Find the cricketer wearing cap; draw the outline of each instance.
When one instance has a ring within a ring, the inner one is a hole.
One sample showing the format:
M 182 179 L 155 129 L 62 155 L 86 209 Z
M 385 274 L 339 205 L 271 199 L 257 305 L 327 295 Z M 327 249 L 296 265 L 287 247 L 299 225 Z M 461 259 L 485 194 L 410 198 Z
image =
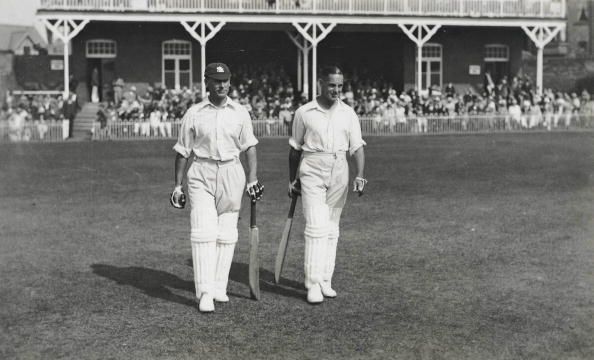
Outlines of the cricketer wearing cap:
M 366 144 L 362 138 L 359 120 L 354 110 L 340 100 L 344 79 L 342 72 L 336 67 L 328 67 L 323 69 L 320 77 L 321 95 L 314 100 L 302 106 L 296 111 L 293 123 L 292 135 L 290 139 L 289 167 L 290 173 L 289 196 L 301 193 L 305 223 L 305 252 L 304 263 L 305 285 L 308 290 L 307 301 L 311 303 L 321 303 L 325 297 L 336 297 L 336 292 L 332 289 L 331 282 L 334 271 L 341 213 L 347 199 L 349 171 L 346 154 L 353 156 L 356 169 L 356 176 L 353 182 L 353 190 L 361 195 L 367 181 L 364 177 L 364 148 Z
M 199 300 L 199 310 L 203 312 L 214 312 L 214 301 L 225 302 L 229 301 L 226 291 L 229 273 L 238 236 L 237 224 L 243 190 L 246 185 L 246 175 L 239 159 L 240 152 L 245 152 L 247 160 L 247 192 L 255 201 L 260 199 L 263 189 L 257 179 L 257 166 L 256 145 L 258 141 L 254 135 L 250 116 L 243 106 L 227 97 L 231 75 L 228 67 L 222 63 L 212 63 L 206 66 L 204 76 L 209 95 L 205 100 L 189 108 L 183 118 L 177 142 L 173 148 L 177 153 L 175 163 L 175 188 L 171 196 L 171 202 L 174 207 L 183 208 L 185 199 L 182 184 L 188 161 L 191 157 L 193 161 L 187 170 L 187 185 L 191 209 L 191 242 L 196 295 Z

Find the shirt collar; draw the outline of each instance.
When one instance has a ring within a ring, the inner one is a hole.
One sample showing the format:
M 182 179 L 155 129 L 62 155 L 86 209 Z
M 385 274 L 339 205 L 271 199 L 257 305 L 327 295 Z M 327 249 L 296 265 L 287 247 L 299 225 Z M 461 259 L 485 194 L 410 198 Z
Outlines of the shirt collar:
M 198 109 L 202 109 L 209 106 L 215 108 L 217 108 L 209 99 L 208 97 L 198 104 Z M 237 109 L 240 104 L 239 104 L 231 99 L 231 98 L 227 96 L 225 103 L 222 107 L 227 107 L 229 106 L 235 109 Z
M 320 106 L 318 102 L 315 99 L 304 105 L 305 107 L 305 111 L 313 110 L 317 110 L 325 113 L 331 110 L 329 109 L 325 109 Z M 338 110 L 345 106 L 344 102 L 340 99 L 338 99 L 337 104 L 336 110 Z

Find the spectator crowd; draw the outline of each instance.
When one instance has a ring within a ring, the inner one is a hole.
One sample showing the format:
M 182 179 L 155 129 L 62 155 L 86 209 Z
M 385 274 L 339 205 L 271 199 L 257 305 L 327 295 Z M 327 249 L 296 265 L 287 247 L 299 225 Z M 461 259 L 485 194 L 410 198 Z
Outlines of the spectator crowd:
M 48 134 L 52 129 L 59 128 L 54 125 L 63 125 L 64 120 L 69 120 L 68 127 L 61 132 L 71 137 L 72 135 L 72 124 L 75 116 L 79 108 L 76 95 L 72 92 L 65 101 L 61 95 L 37 94 L 17 94 L 8 92 L 6 98 L 0 109 L 0 137 L 7 136 L 10 141 L 28 141 L 33 139 L 44 140 Z
M 472 122 L 470 118 L 485 118 L 488 127 L 496 127 L 500 129 L 544 128 L 592 125 L 590 119 L 594 114 L 594 102 L 586 90 L 579 94 L 558 92 L 547 89 L 539 96 L 528 77 L 513 77 L 510 82 L 505 76 L 495 84 L 490 79 L 480 91 L 469 88 L 459 91 L 451 82 L 442 88 L 433 87 L 421 92 L 410 90 L 398 93 L 393 84 L 381 79 L 361 78 L 347 74 L 343 94 L 343 101 L 350 105 L 362 119 L 369 119 L 373 130 L 401 131 L 404 126 L 421 131 L 427 131 L 432 119 L 458 118 L 461 122 L 461 130 L 465 130 Z M 134 129 L 147 137 L 151 134 L 170 136 L 170 124 L 164 129 L 163 124 L 179 120 L 191 105 L 202 100 L 199 88 L 165 89 L 159 86 L 150 86 L 140 96 L 133 85 L 126 91 L 121 90 L 126 86 L 121 78 L 113 87 L 116 101 L 108 104 L 100 110 L 99 119 L 102 124 L 118 120 L 140 122 Z M 260 66 L 243 65 L 235 68 L 229 96 L 245 106 L 254 120 L 261 120 L 266 123 L 266 133 L 275 124 L 290 126 L 295 109 L 307 101 L 307 97 L 295 89 L 284 69 L 270 65 Z
M 546 89 L 542 95 L 538 95 L 529 78 L 517 76 L 508 81 L 506 76 L 495 83 L 487 75 L 485 85 L 479 92 L 473 88 L 459 89 L 449 82 L 444 88 L 432 87 L 424 91 L 409 90 L 398 93 L 393 84 L 381 79 L 364 78 L 347 74 L 342 97 L 369 126 L 363 126 L 366 131 L 395 132 L 412 131 L 427 132 L 446 121 L 458 122 L 459 130 L 467 130 L 478 118 L 486 128 L 509 129 L 522 129 L 583 126 L 593 127 L 594 101 L 586 90 L 579 93 L 567 93 Z M 132 132 L 136 135 L 172 137 L 172 123 L 180 120 L 189 107 L 203 99 L 199 87 L 176 89 L 168 89 L 156 84 L 138 92 L 135 86 L 126 84 L 122 78 L 114 82 L 108 101 L 101 103 L 96 117 L 101 129 L 109 137 L 107 125 L 119 122 L 133 122 Z M 282 67 L 266 64 L 262 65 L 241 65 L 234 68 L 229 97 L 246 107 L 253 120 L 261 120 L 265 125 L 265 132 L 270 134 L 272 127 L 285 127 L 289 132 L 295 109 L 308 101 L 306 96 L 295 89 L 286 71 Z M 7 120 L 11 129 L 36 128 L 38 135 L 42 140 L 47 130 L 47 124 L 65 119 L 73 119 L 77 109 L 72 110 L 73 99 L 64 100 L 61 96 L 37 95 L 9 96 L 0 113 L 0 122 Z M 9 131 L 14 139 L 26 139 L 32 135 L 24 131 Z M 35 125 L 27 128 L 26 123 Z

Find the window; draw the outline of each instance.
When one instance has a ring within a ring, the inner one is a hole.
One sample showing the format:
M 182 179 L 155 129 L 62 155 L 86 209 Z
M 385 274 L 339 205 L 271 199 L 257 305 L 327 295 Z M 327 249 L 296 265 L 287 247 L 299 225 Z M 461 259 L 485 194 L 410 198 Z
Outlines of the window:
M 485 56 L 484 60 L 487 62 L 509 62 L 509 47 L 505 45 L 492 44 L 485 46 Z
M 88 40 L 86 43 L 86 58 L 115 58 L 117 54 L 117 49 L 116 42 L 112 40 L 100 39 L 96 39 L 92 40 Z
M 421 84 L 421 89 L 427 89 L 434 85 L 440 88 L 442 87 L 442 45 L 433 43 L 425 44 L 422 49 L 421 76 L 422 83 Z M 414 63 L 418 66 L 418 60 Z
M 184 55 L 191 56 L 191 43 L 186 41 L 176 40 L 171 40 L 163 43 L 163 55 L 173 55 L 171 56 L 180 55 Z
M 190 42 L 181 40 L 170 40 L 163 42 L 162 48 L 162 82 L 166 88 L 173 89 L 171 88 L 179 89 L 184 87 L 191 88 L 192 84 L 192 65 L 191 58 L 192 50 Z

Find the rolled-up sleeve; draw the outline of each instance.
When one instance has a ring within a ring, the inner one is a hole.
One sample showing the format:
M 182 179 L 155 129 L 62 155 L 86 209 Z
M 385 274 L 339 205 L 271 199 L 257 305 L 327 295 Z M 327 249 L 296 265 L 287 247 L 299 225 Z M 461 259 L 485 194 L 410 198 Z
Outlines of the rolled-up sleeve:
M 190 157 L 194 144 L 194 132 L 192 124 L 192 115 L 190 114 L 190 110 L 188 110 L 182 119 L 182 123 L 180 129 L 177 142 L 173 148 L 174 150 L 185 158 Z
M 295 114 L 292 127 L 292 135 L 289 140 L 289 145 L 297 151 L 301 151 L 304 143 L 305 129 L 302 112 L 299 108 Z
M 366 145 L 366 142 L 362 139 L 362 135 L 360 123 L 358 116 L 353 112 L 351 118 L 351 128 L 349 134 L 349 152 L 351 156 L 361 147 Z
M 253 146 L 257 145 L 259 142 L 254 134 L 252 122 L 248 112 L 243 110 L 241 114 L 242 118 L 242 127 L 241 132 L 239 138 L 239 143 L 240 151 L 244 151 Z

